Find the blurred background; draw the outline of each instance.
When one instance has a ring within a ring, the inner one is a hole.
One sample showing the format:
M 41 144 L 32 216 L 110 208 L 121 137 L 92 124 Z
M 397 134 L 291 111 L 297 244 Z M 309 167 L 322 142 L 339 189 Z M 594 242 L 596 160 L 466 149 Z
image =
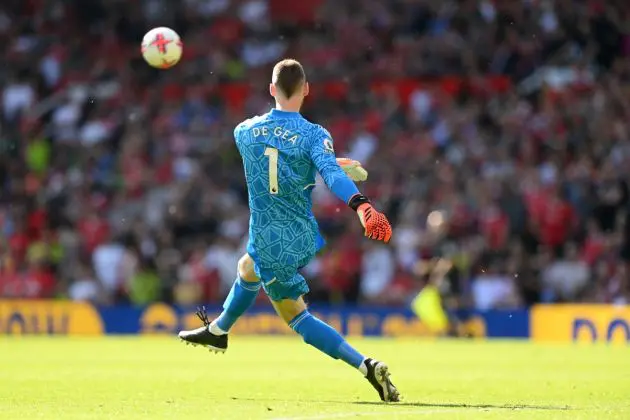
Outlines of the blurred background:
M 267 89 L 274 62 L 291 56 L 303 62 L 312 88 L 303 113 L 332 132 L 338 155 L 360 160 L 369 171 L 369 180 L 359 187 L 385 211 L 395 225 L 392 245 L 384 246 L 363 240 L 357 217 L 320 185 L 314 192 L 314 209 L 329 245 L 304 272 L 311 285 L 311 302 L 406 306 L 429 281 L 435 281 L 448 308 L 494 309 L 527 307 L 538 302 L 628 303 L 630 244 L 628 173 L 630 160 L 630 3 L 625 0 L 385 0 L 2 0 L 0 8 L 0 294 L 4 298 L 65 298 L 107 304 L 220 302 L 230 288 L 247 239 L 248 205 L 241 163 L 231 135 L 235 124 L 252 115 L 267 112 L 273 105 Z M 172 26 L 184 40 L 184 59 L 171 71 L 154 70 L 143 62 L 138 47 L 145 32 L 156 26 Z M 438 257 L 449 263 L 439 278 L 430 275 Z

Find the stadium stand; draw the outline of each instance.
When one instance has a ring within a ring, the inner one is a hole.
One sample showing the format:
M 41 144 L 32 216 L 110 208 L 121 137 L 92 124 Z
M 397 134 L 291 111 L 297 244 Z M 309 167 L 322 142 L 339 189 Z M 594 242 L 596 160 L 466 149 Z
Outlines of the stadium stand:
M 630 3 L 623 0 L 492 1 L 364 0 L 2 0 L 0 10 L 0 296 L 35 298 L 61 296 L 102 303 L 166 301 L 184 303 L 219 301 L 229 290 L 247 233 L 248 211 L 240 160 L 233 144 L 232 129 L 243 117 L 267 111 L 273 104 L 265 88 L 271 65 L 282 56 L 297 57 L 306 67 L 312 90 L 304 115 L 330 129 L 339 155 L 360 159 L 371 174 L 363 188 L 392 219 L 395 230 L 391 247 L 356 240 L 362 232 L 351 214 L 323 188 L 315 189 L 315 211 L 330 245 L 305 271 L 313 290 L 310 301 L 406 304 L 424 284 L 433 258 L 447 258 L 454 264 L 441 288 L 450 307 L 496 308 L 525 306 L 538 302 L 629 302 L 630 214 L 627 177 L 630 158 Z M 145 31 L 158 24 L 175 28 L 186 42 L 182 63 L 167 71 L 152 70 L 142 61 L 138 45 Z

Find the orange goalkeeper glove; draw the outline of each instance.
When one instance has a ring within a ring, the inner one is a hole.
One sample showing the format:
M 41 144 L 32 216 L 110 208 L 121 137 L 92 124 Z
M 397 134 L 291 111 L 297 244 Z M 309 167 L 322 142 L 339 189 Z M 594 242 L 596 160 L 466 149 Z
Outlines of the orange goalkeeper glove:
M 356 211 L 361 223 L 365 230 L 364 232 L 365 236 L 378 241 L 389 242 L 392 234 L 392 228 L 386 216 L 374 209 L 367 198 L 361 194 L 355 194 L 350 200 L 348 204 L 350 207 Z
M 386 216 L 374 209 L 370 203 L 364 203 L 358 207 L 357 212 L 362 225 L 365 229 L 365 236 L 378 241 L 382 241 L 388 243 L 392 234 L 392 228 Z

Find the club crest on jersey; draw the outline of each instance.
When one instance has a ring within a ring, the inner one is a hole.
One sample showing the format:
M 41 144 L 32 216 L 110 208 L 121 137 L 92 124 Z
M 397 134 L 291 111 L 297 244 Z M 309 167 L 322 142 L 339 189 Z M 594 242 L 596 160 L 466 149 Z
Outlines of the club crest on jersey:
M 334 148 L 331 139 L 326 138 L 323 142 L 324 143 L 324 147 L 327 152 L 334 153 Z

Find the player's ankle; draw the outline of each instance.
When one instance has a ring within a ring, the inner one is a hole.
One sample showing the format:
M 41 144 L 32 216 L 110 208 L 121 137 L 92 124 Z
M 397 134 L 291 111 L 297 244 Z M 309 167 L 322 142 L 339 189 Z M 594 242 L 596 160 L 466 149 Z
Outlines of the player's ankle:
M 367 376 L 368 374 L 367 362 L 368 358 L 365 358 L 358 367 L 357 369 L 364 375 L 362 376 Z
M 220 328 L 217 323 L 217 319 L 216 319 L 210 323 L 208 327 L 209 332 L 215 335 L 224 335 L 228 333 L 228 331 L 226 331 Z

